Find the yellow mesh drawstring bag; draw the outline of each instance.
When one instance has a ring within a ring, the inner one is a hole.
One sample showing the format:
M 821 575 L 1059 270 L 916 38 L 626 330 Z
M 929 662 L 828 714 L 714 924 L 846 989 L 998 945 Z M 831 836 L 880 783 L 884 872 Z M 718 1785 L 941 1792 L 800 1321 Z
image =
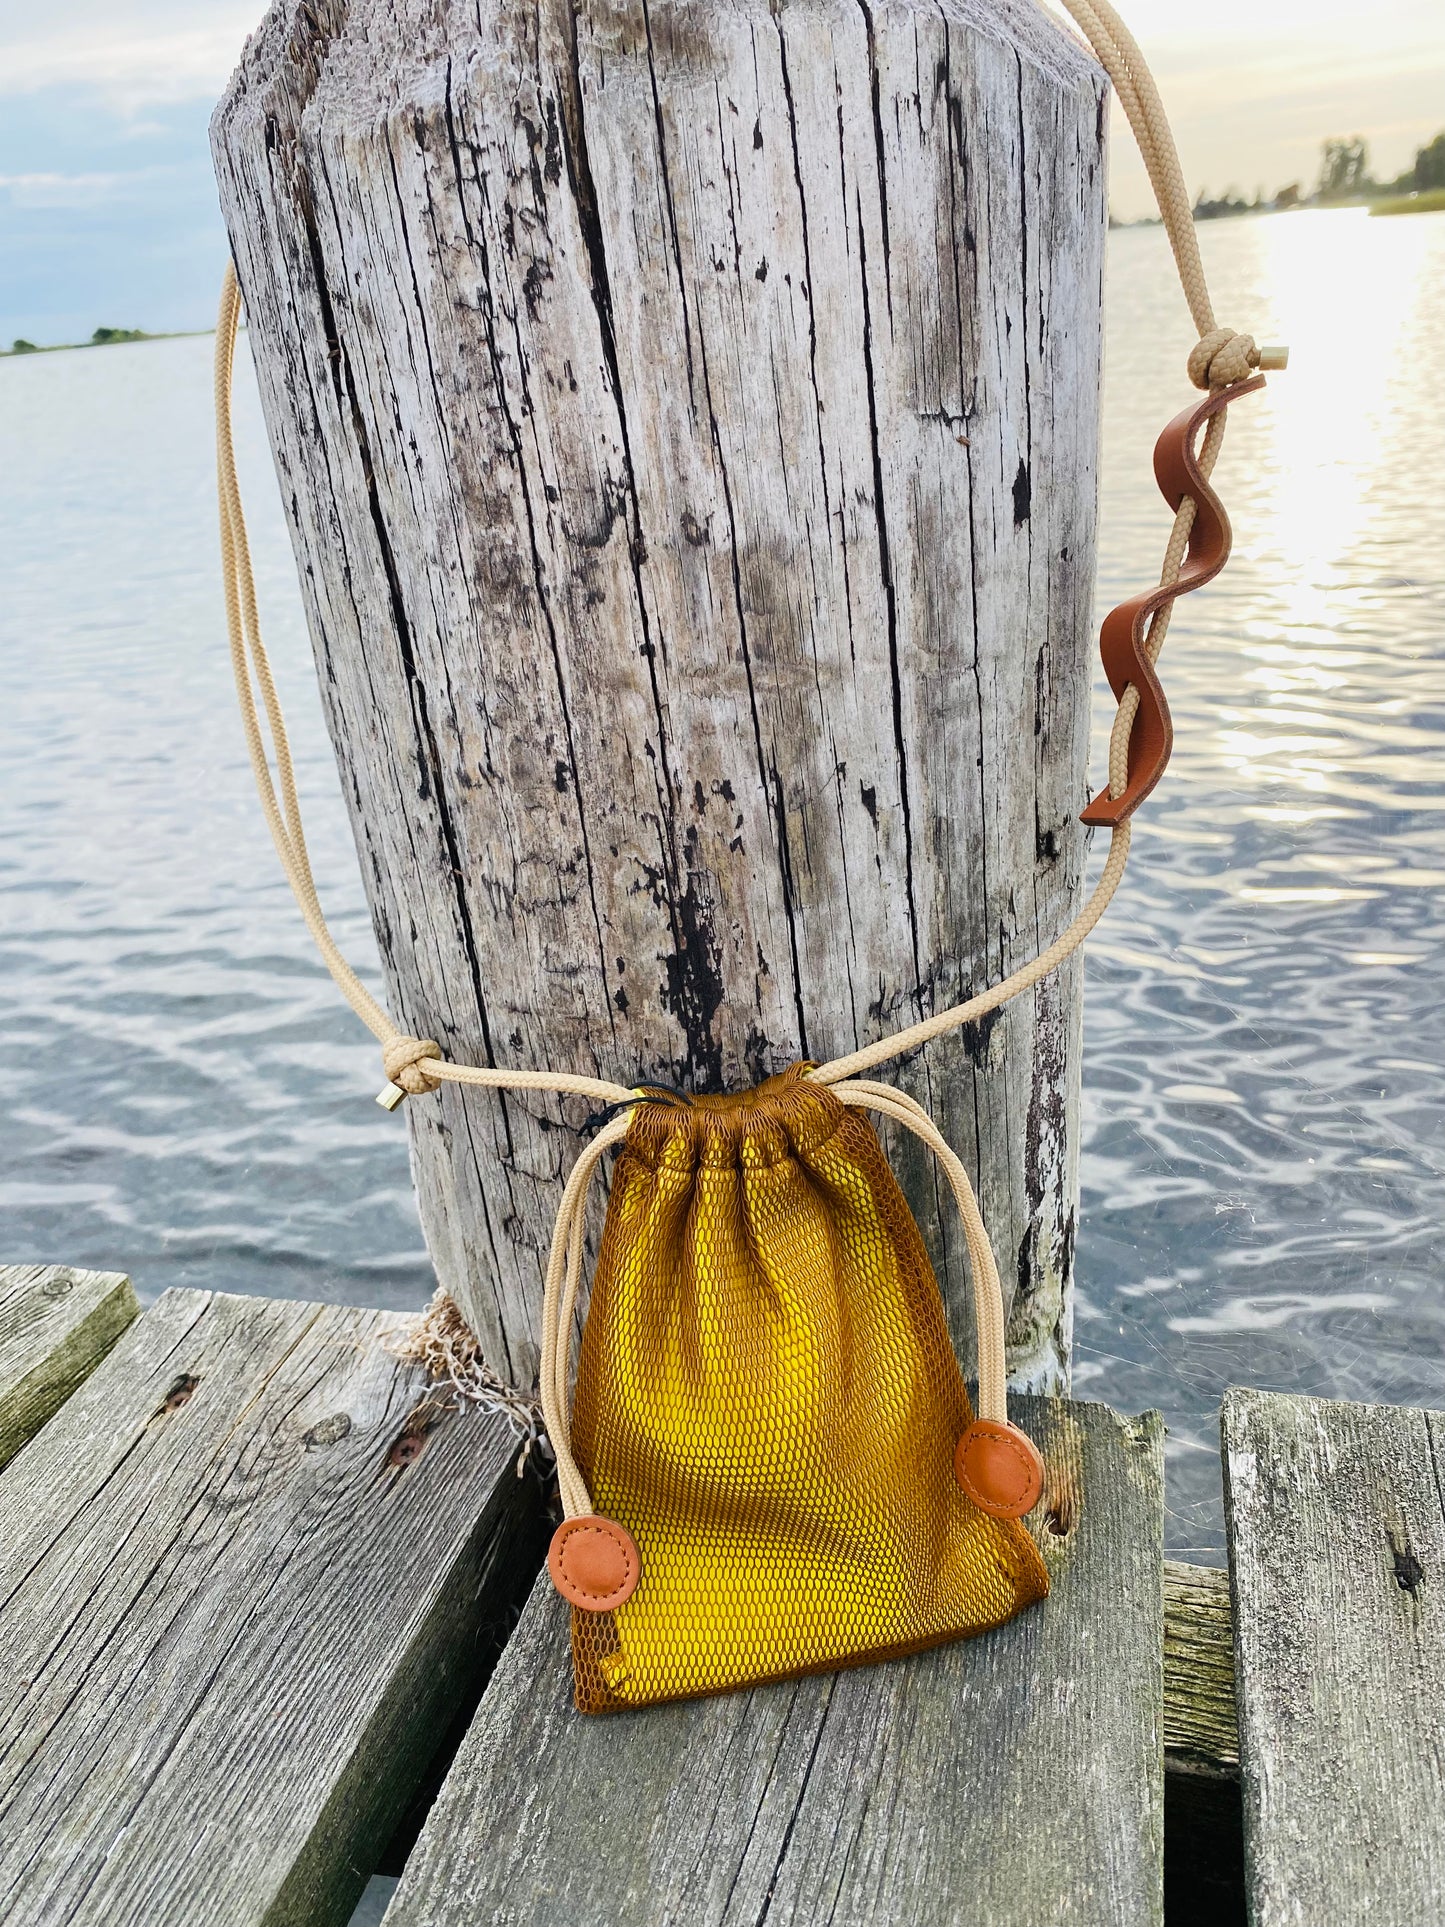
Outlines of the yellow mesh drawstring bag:
M 903 1654 L 999 1624 L 1048 1593 L 1047 1573 L 1019 1514 L 1038 1498 L 1042 1474 L 1032 1445 L 1010 1426 L 974 1422 L 925 1246 L 872 1127 L 856 1107 L 867 1102 L 942 1145 L 926 1114 L 887 1086 L 816 1084 L 802 1064 L 740 1096 L 694 1098 L 649 1091 L 633 1106 L 616 1166 L 577 1371 L 574 1413 L 566 1418 L 567 1344 L 588 1166 L 560 1214 L 544 1335 L 544 1373 L 551 1378 L 550 1422 L 568 1513 L 549 1555 L 554 1582 L 571 1603 L 577 1704 L 588 1713 L 634 1707 Z M 1002 1309 L 990 1255 L 981 1296 L 994 1295 L 979 1332 L 994 1404 L 1002 1399 Z M 943 1149 L 965 1189 L 964 1219 L 977 1290 L 982 1229 L 962 1167 Z

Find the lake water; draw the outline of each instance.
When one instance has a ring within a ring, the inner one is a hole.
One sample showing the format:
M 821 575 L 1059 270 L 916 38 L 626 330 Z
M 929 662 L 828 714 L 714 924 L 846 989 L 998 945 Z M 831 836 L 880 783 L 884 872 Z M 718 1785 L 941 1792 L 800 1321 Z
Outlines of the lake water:
M 1133 1411 L 1157 1404 L 1169 1423 L 1170 1543 L 1183 1555 L 1218 1557 L 1221 1537 L 1216 1408 L 1227 1384 L 1445 1405 L 1445 493 L 1445 215 L 1374 221 L 1352 210 L 1213 224 L 1202 233 L 1220 316 L 1292 346 L 1292 369 L 1234 415 L 1219 480 L 1236 525 L 1236 557 L 1224 581 L 1183 605 L 1164 660 L 1179 742 L 1166 784 L 1143 812 L 1130 877 L 1088 953 L 1076 1391 Z M 175 1283 L 415 1307 L 430 1287 L 408 1179 L 404 1123 L 374 1107 L 376 1052 L 319 967 L 278 870 L 250 784 L 230 690 L 215 560 L 208 338 L 14 360 L 0 372 L 0 647 L 3 657 L 0 982 L 6 1088 L 0 1114 L 0 1197 L 8 1256 L 130 1269 L 145 1298 Z M 1190 335 L 1160 231 L 1112 236 L 1099 606 L 1152 577 L 1168 524 L 1148 472 L 1153 435 L 1188 396 L 1181 370 Z M 315 862 L 343 949 L 374 969 L 374 956 L 250 378 L 241 368 L 239 422 L 263 605 L 290 710 Z M 1102 681 L 1096 711 L 1100 769 L 1109 708 Z

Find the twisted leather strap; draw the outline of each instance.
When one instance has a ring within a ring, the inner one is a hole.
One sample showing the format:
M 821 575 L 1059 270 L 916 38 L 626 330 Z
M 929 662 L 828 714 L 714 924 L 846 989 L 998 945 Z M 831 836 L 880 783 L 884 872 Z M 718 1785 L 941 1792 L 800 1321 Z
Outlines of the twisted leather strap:
M 1121 707 L 1130 691 L 1133 697 L 1123 786 L 1117 790 L 1112 782 L 1080 814 L 1084 824 L 1114 826 L 1129 817 L 1160 780 L 1172 752 L 1173 732 L 1167 701 L 1153 663 L 1164 638 L 1157 617 L 1182 595 L 1205 585 L 1221 572 L 1231 551 L 1232 536 L 1228 517 L 1203 468 L 1204 451 L 1196 452 L 1197 439 L 1233 400 L 1264 385 L 1262 376 L 1220 391 L 1180 413 L 1161 435 L 1155 449 L 1155 475 L 1162 495 L 1184 523 L 1185 554 L 1171 579 L 1122 603 L 1108 614 L 1101 629 L 1100 646 L 1104 668 Z
M 1039 957 L 976 996 L 818 1068 L 810 1075 L 830 1085 L 882 1065 L 987 1014 L 1034 986 L 1079 948 L 1104 914 L 1123 877 L 1131 844 L 1131 815 L 1158 781 L 1172 748 L 1172 724 L 1155 667 L 1177 598 L 1216 576 L 1230 551 L 1229 521 L 1208 482 L 1222 446 L 1225 413 L 1230 402 L 1264 385 L 1252 371 L 1286 366 L 1287 350 L 1256 347 L 1253 337 L 1217 324 L 1205 279 L 1193 217 L 1166 112 L 1142 53 L 1109 0 L 1062 0 L 1112 81 L 1146 165 L 1199 340 L 1187 359 L 1190 380 L 1210 391 L 1208 400 L 1181 413 L 1164 431 L 1155 450 L 1156 477 L 1175 515 L 1157 588 L 1127 601 L 1105 619 L 1100 646 L 1118 705 L 1110 737 L 1108 786 L 1080 813 L 1083 822 L 1111 827 L 1111 844 L 1102 874 L 1080 914 Z

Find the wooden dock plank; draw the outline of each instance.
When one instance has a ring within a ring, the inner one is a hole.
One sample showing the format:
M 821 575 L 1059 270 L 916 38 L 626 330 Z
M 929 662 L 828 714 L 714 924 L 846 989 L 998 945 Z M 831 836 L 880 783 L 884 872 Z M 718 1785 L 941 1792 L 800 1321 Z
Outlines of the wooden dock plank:
M 565 1610 L 541 1581 L 484 1698 L 386 1916 L 386 1927 L 475 1927 L 478 1922 L 577 1927 L 803 1923 L 1034 1926 L 1040 1923 L 1156 1923 L 1161 1920 L 1162 1456 L 1158 1415 L 1129 1423 L 1099 1406 L 1019 1401 L 1050 1462 L 1053 1515 L 1039 1534 L 1055 1583 L 1049 1601 L 994 1634 L 916 1658 L 637 1714 L 588 1719 L 574 1712 Z
M 396 1319 L 372 1312 L 173 1290 L 146 1314 L 0 1479 L 0 1882 L 6 1927 L 64 1927 L 68 1923 L 250 1927 L 345 1922 L 394 1821 L 475 1676 L 488 1610 L 517 1568 L 528 1579 L 536 1494 L 516 1476 L 517 1438 L 507 1421 L 477 1412 L 441 1413 L 415 1368 L 401 1366 L 379 1341 Z
M 1234 1391 L 1225 1400 L 1222 1427 L 1235 1619 L 1246 1866 L 1253 1926 L 1414 1927 L 1445 1915 L 1445 1414 Z
M 139 1312 L 130 1280 L 121 1274 L 50 1265 L 0 1266 L 0 1467 L 4 1467 L 98 1364 Z

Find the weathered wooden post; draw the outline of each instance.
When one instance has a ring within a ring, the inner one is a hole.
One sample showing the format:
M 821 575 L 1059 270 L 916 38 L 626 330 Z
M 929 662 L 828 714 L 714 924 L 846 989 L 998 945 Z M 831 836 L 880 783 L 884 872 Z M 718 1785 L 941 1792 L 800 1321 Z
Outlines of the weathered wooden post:
M 329 717 L 397 1019 L 460 1058 L 712 1087 L 750 1082 L 801 1054 L 826 1058 L 956 1001 L 1034 955 L 1074 912 L 1082 871 L 1105 181 L 1103 75 L 1029 0 L 277 0 L 214 117 L 214 153 Z M 985 1026 L 935 1045 L 900 1071 L 975 1171 L 1012 1306 L 1016 1380 L 1057 1388 L 1068 1364 L 1081 979 L 1076 963 Z M 449 1089 L 406 1104 L 424 1225 L 438 1272 L 510 1379 L 533 1380 L 543 1252 L 583 1111 Z M 914 1207 L 936 1253 L 957 1340 L 969 1347 L 961 1240 L 927 1170 L 897 1147 Z

